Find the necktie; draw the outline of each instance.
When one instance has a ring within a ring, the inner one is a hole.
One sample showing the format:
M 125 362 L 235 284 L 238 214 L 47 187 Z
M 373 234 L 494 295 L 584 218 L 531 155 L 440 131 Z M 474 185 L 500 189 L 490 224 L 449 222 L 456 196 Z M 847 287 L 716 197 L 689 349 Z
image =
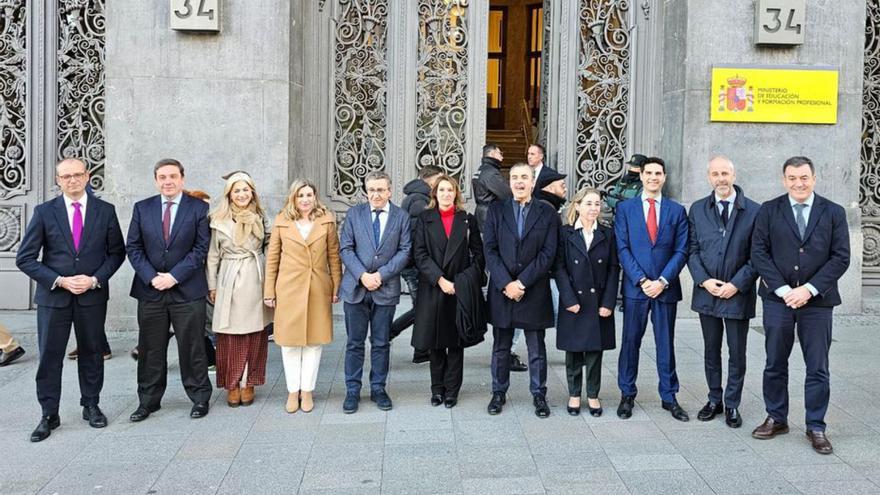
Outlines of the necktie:
M 163 234 L 165 242 L 167 243 L 170 237 L 171 219 L 171 208 L 174 203 L 171 201 L 166 201 L 165 203 L 166 207 L 164 212 L 162 221 L 163 227 Z
M 650 239 L 653 245 L 656 242 L 658 230 L 657 221 L 656 210 L 655 206 L 656 200 L 652 198 L 646 198 L 649 203 L 649 208 L 647 218 L 647 228 Z
M 518 237 L 521 239 L 523 235 L 524 227 L 524 205 L 519 205 L 517 216 L 517 225 Z
M 799 203 L 794 205 L 797 212 L 796 215 L 796 221 L 800 237 L 803 240 L 805 234 L 806 226 L 806 221 L 804 215 L 804 210 L 808 205 Z
M 380 221 L 379 217 L 382 212 L 383 211 L 378 209 L 373 211 L 375 215 L 374 220 L 372 226 L 374 239 L 376 247 L 379 247 L 381 233 L 380 226 Z
M 726 227 L 729 219 L 729 205 L 730 201 L 725 200 L 720 201 L 722 206 L 721 219 L 723 226 Z
M 81 204 L 78 202 L 73 202 L 72 205 L 74 209 L 72 224 L 72 237 L 75 250 L 79 250 L 83 227 L 83 218 L 81 208 Z

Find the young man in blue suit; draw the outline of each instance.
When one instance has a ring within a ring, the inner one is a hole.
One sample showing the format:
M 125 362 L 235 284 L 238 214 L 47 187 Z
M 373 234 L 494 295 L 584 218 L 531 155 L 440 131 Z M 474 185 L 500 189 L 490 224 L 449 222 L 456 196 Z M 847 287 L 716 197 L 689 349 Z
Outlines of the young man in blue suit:
M 821 454 L 832 454 L 833 448 L 825 433 L 824 417 L 828 407 L 830 392 L 829 351 L 832 339 L 832 308 L 842 303 L 837 284 L 849 266 L 850 258 L 849 232 L 844 207 L 814 193 L 816 181 L 814 165 L 808 157 L 797 156 L 788 159 L 783 165 L 783 183 L 788 193 L 763 203 L 756 218 L 751 251 L 752 263 L 760 276 L 759 293 L 763 301 L 763 321 L 765 333 L 766 364 L 763 377 L 763 394 L 768 418 L 751 433 L 756 439 L 769 439 L 788 432 L 788 360 L 797 334 L 806 366 L 804 392 L 806 435 L 815 451 Z
M 390 366 L 390 332 L 396 306 L 399 302 L 401 286 L 399 273 L 408 265 L 411 250 L 410 219 L 406 212 L 390 202 L 391 192 L 391 179 L 385 172 L 375 171 L 364 177 L 368 202 L 353 207 L 348 211 L 340 236 L 340 256 L 345 267 L 341 287 L 341 298 L 343 298 L 347 339 L 344 363 L 345 369 L 346 395 L 342 411 L 347 414 L 356 412 L 359 404 L 365 354 L 365 341 L 369 332 L 371 347 L 370 398 L 382 410 L 391 410 L 392 402 L 386 391 L 387 376 Z
M 207 203 L 184 193 L 184 168 L 176 159 L 162 159 L 154 167 L 154 177 L 160 194 L 135 203 L 127 239 L 128 258 L 135 272 L 130 295 L 138 300 L 137 314 L 139 329 L 138 385 L 139 407 L 129 416 L 132 422 L 142 421 L 160 408 L 167 382 L 167 355 L 169 326 L 173 326 L 178 345 L 178 353 L 181 378 L 188 397 L 194 403 L 190 415 L 193 419 L 207 416 L 212 391 L 203 336 L 205 327 L 207 286 L 205 264 L 210 238 Z
M 617 413 L 623 420 L 631 417 L 637 392 L 636 383 L 641 342 L 650 316 L 654 334 L 659 388 L 663 409 L 670 411 L 673 417 L 680 421 L 689 421 L 689 416 L 679 405 L 674 395 L 680 390 L 675 368 L 674 343 L 674 329 L 677 305 L 682 298 L 679 275 L 686 263 L 688 252 L 688 219 L 684 207 L 661 194 L 666 178 L 665 163 L 661 158 L 653 157 L 647 159 L 641 170 L 642 194 L 618 204 L 615 220 L 615 230 L 623 276 L 624 321 L 618 367 L 618 383 L 622 396 Z
M 37 394 L 42 410 L 41 421 L 30 437 L 31 442 L 43 441 L 61 424 L 58 413 L 61 390 L 62 365 L 72 324 L 74 329 L 79 350 L 78 369 L 83 417 L 94 429 L 107 426 L 107 419 L 98 406 L 104 375 L 102 351 L 106 339 L 104 326 L 109 295 L 109 280 L 125 259 L 125 248 L 118 220 L 113 205 L 85 193 L 89 177 L 86 165 L 78 159 L 65 159 L 56 166 L 56 181 L 63 194 L 37 207 L 18 251 L 16 262 L 19 269 L 37 282 L 35 297 L 37 308 L 38 341 L 40 354 L 36 380 Z

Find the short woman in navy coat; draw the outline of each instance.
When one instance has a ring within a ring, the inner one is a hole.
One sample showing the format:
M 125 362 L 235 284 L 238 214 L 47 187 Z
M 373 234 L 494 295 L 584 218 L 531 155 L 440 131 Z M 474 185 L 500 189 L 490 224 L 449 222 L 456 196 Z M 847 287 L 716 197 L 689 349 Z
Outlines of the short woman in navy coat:
M 613 313 L 619 286 L 619 266 L 613 229 L 600 225 L 597 220 L 602 206 L 600 191 L 585 187 L 576 194 L 566 212 L 565 222 L 560 228 L 556 265 L 556 281 L 559 292 L 559 301 L 556 342 L 559 349 L 566 351 L 566 370 L 570 397 L 567 410 L 572 415 L 579 415 L 585 367 L 588 408 L 592 416 L 601 416 L 602 410 L 598 397 L 601 381 L 601 364 L 603 351 L 615 348 L 615 325 Z

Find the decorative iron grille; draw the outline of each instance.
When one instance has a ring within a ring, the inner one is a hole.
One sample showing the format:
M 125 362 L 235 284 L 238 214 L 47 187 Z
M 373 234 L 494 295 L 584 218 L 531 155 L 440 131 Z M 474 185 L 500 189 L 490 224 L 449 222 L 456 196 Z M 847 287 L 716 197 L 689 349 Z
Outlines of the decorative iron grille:
M 880 286 L 880 160 L 880 121 L 880 65 L 880 4 L 879 0 L 867 0 L 867 7 L 865 38 L 863 109 L 860 186 L 859 190 L 864 240 L 863 257 L 863 280 L 866 285 Z
M 0 200 L 4 200 L 25 194 L 30 187 L 30 179 L 26 162 L 27 158 L 27 86 L 28 78 L 27 55 L 27 13 L 25 0 L 0 0 Z M 8 244 L 6 237 L 9 231 L 4 230 L 0 237 L 0 244 L 4 245 Z

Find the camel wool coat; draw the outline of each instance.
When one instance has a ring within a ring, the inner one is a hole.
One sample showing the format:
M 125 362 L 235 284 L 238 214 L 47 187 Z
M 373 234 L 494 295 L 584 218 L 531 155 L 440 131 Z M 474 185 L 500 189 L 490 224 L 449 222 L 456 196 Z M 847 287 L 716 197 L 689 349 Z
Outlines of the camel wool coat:
M 275 220 L 267 251 L 266 273 L 263 298 L 276 300 L 274 332 L 274 340 L 279 346 L 290 347 L 330 344 L 333 337 L 331 298 L 338 293 L 342 272 L 339 254 L 339 241 L 335 218 L 331 212 L 315 219 L 307 238 L 303 239 L 295 222 L 280 213 Z

